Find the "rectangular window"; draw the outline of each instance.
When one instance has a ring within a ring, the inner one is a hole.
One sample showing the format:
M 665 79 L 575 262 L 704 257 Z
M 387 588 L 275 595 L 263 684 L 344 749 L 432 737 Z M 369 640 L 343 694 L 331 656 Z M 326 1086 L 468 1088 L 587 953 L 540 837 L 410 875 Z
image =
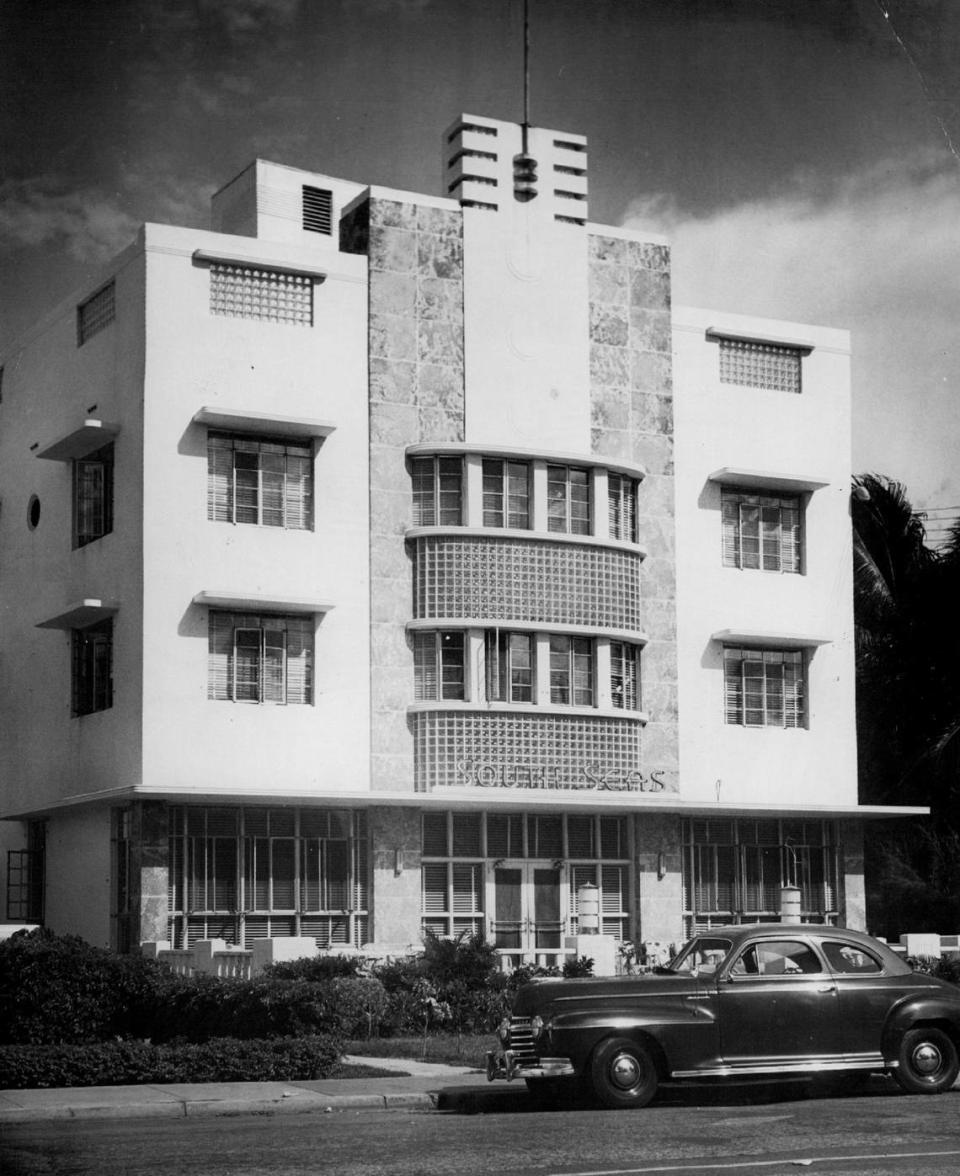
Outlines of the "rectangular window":
M 98 539 L 111 532 L 113 525 L 113 490 L 114 446 L 110 444 L 83 458 L 76 459 L 73 464 L 73 499 L 74 547 L 81 547 Z
M 310 530 L 313 526 L 313 444 L 273 439 L 212 433 L 208 434 L 208 470 L 207 491 L 208 519 L 221 522 Z
M 804 660 L 802 651 L 724 647 L 725 723 L 758 727 L 800 728 L 805 724 L 804 688 Z
M 550 636 L 550 698 L 554 705 L 594 706 L 593 667 L 593 644 L 592 639 L 555 634 Z
M 77 329 L 78 347 L 82 345 L 115 320 L 115 284 L 112 280 L 88 299 L 77 307 Z
M 582 535 L 590 534 L 590 476 L 588 470 L 563 466 L 547 465 L 547 507 L 549 531 Z
M 637 481 L 632 478 L 611 472 L 608 476 L 608 522 L 610 538 L 633 542 L 637 542 L 637 514 L 636 509 Z
M 527 463 L 485 458 L 483 462 L 483 526 L 516 529 L 530 529 L 529 467 Z
M 7 899 L 6 916 L 7 920 L 39 923 L 43 921 L 43 911 L 44 852 L 40 850 L 14 850 L 7 853 Z
M 211 263 L 210 268 L 210 311 L 214 315 L 309 327 L 313 322 L 313 300 L 314 280 L 310 275 L 224 263 Z
M 487 700 L 518 703 L 530 703 L 534 701 L 534 649 L 532 635 L 524 633 L 496 631 L 487 632 L 485 640 L 485 675 Z
M 637 710 L 640 706 L 639 675 L 639 649 L 634 645 L 623 642 L 610 642 L 611 658 L 611 693 L 612 705 L 618 709 Z
M 331 235 L 332 229 L 333 191 L 303 184 L 302 189 L 302 226 L 304 230 L 314 232 Z
M 112 705 L 112 655 L 113 621 L 108 619 L 86 628 L 72 630 L 72 713 L 75 717 L 109 709 Z
M 720 338 L 719 343 L 720 371 L 720 382 L 790 393 L 801 393 L 801 365 L 802 353 L 801 348 L 736 339 Z
M 208 699 L 238 702 L 308 705 L 312 703 L 312 672 L 314 637 L 314 620 L 312 616 L 248 615 L 211 610 L 209 620 L 209 660 Z
M 688 934 L 731 922 L 767 922 L 779 919 L 782 886 L 797 885 L 801 891 L 801 915 L 805 921 L 830 923 L 836 921 L 839 889 L 839 858 L 835 827 L 832 822 L 808 821 L 688 819 L 684 821 L 682 882 L 686 929 Z
M 413 521 L 415 526 L 459 526 L 462 522 L 462 460 L 458 457 L 416 457 L 412 462 L 413 510 Z
M 799 574 L 802 570 L 801 502 L 799 495 L 762 495 L 735 488 L 722 487 L 721 496 L 722 524 L 722 557 L 724 566 Z
M 414 634 L 415 699 L 419 701 L 465 700 L 465 652 L 464 635 L 462 631 L 419 631 Z

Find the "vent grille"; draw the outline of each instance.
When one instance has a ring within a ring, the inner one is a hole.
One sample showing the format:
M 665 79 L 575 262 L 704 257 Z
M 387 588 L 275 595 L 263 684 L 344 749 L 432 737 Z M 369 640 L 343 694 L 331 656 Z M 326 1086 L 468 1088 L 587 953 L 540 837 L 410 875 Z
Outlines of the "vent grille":
M 311 186 L 304 185 L 302 189 L 302 225 L 304 230 L 328 235 L 332 234 L 332 224 L 333 200 L 332 191 Z

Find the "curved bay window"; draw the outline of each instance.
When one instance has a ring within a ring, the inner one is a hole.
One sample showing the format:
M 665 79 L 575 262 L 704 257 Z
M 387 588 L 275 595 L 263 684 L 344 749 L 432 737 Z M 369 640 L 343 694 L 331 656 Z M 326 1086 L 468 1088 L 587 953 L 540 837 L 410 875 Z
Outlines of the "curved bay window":
M 683 876 L 684 912 L 687 935 L 725 924 L 779 921 L 782 887 L 797 886 L 801 893 L 801 914 L 804 921 L 836 923 L 839 912 L 839 853 L 836 825 L 831 821 L 733 819 L 684 820 Z

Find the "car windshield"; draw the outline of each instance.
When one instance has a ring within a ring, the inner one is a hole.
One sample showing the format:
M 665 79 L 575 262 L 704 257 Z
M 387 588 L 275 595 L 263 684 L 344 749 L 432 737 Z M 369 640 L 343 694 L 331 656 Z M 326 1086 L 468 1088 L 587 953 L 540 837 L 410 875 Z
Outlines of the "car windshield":
M 670 971 L 695 975 L 713 975 L 717 970 L 731 949 L 731 940 L 718 937 L 700 937 L 687 944 L 668 966 Z

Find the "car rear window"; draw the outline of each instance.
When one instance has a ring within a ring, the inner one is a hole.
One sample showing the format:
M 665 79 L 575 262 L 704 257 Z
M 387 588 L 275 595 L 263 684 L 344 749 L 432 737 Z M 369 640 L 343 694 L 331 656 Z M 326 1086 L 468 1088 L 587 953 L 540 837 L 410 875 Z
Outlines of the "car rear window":
M 883 965 L 874 955 L 857 944 L 834 941 L 822 942 L 822 948 L 830 966 L 834 972 L 846 974 L 875 974 L 883 971 Z

